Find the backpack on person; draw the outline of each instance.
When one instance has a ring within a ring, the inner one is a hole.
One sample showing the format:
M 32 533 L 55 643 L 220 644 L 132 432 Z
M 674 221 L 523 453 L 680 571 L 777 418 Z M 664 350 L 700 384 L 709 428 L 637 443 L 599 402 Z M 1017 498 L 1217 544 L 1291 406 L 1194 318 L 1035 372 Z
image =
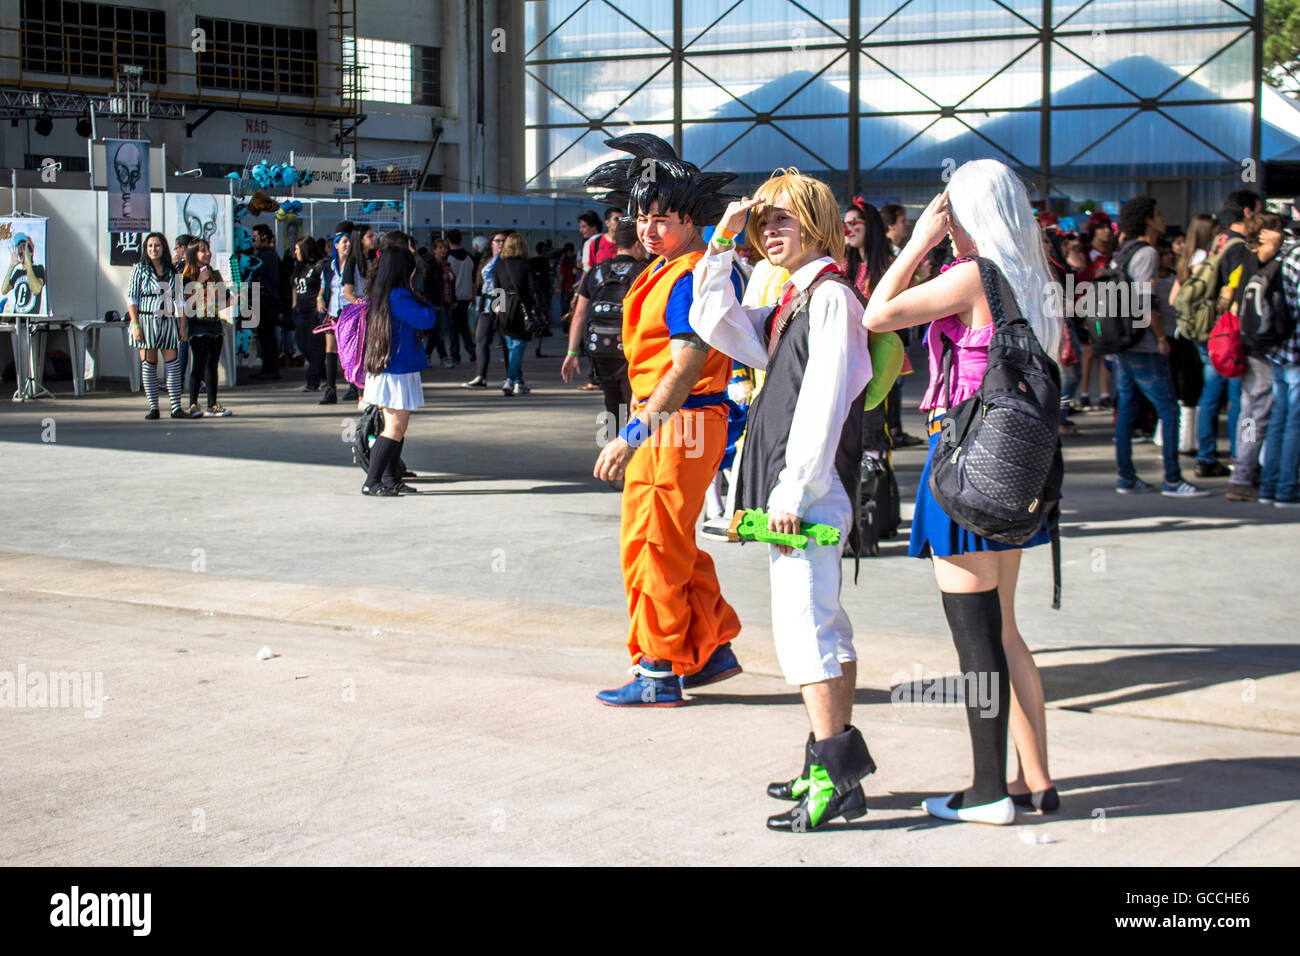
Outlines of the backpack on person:
M 1056 363 L 1046 354 L 1020 310 L 1007 280 L 988 259 L 976 258 L 994 327 L 988 349 L 987 365 L 979 390 L 954 408 L 951 403 L 953 344 L 944 336 L 942 361 L 946 395 L 940 438 L 932 457 L 929 487 L 938 504 L 959 525 L 989 540 L 1022 546 L 1047 522 L 1051 535 L 1054 577 L 1053 608 L 1060 607 L 1059 505 L 1064 468 L 1059 436 L 1060 371 Z
M 347 381 L 358 388 L 364 388 L 365 380 L 364 355 L 365 351 L 365 336 L 368 313 L 368 303 L 364 299 L 344 306 L 334 323 L 334 331 L 336 338 L 339 367 Z
M 1220 376 L 1231 379 L 1241 377 L 1247 369 L 1246 353 L 1242 341 L 1241 326 L 1238 316 L 1230 311 L 1225 311 L 1214 326 L 1208 341 L 1208 351 L 1212 366 Z
M 1134 290 L 1127 271 L 1128 265 L 1137 251 L 1151 246 L 1144 240 L 1134 240 L 1122 248 L 1110 264 L 1098 272 L 1092 286 L 1092 316 L 1083 315 L 1080 324 L 1094 352 L 1105 355 L 1118 353 L 1131 349 L 1144 336 L 1149 319 L 1146 309 L 1142 308 L 1146 295 L 1129 293 Z
M 588 305 L 586 327 L 586 348 L 592 356 L 622 356 L 623 300 L 645 264 L 636 261 L 618 262 L 606 259 L 594 267 L 593 279 L 596 289 Z
M 1239 313 L 1240 338 L 1245 354 L 1260 357 L 1288 340 L 1295 331 L 1296 321 L 1287 304 L 1282 286 L 1281 268 L 1284 255 L 1275 255 L 1272 260 L 1260 268 L 1250 279 L 1244 288 Z
M 1179 335 L 1199 344 L 1207 342 L 1221 310 L 1218 304 L 1221 264 L 1228 250 L 1244 242 L 1242 238 L 1235 236 L 1225 243 L 1223 247 L 1201 262 L 1180 287 L 1174 303 L 1177 314 L 1177 328 Z

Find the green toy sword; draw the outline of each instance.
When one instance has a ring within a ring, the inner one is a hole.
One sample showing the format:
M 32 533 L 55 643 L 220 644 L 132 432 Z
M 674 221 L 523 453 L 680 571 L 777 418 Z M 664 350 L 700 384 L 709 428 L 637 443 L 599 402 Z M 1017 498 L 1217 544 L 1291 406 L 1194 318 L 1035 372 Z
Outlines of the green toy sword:
M 788 534 L 768 530 L 769 516 L 764 510 L 737 510 L 728 530 L 728 541 L 754 541 L 805 549 L 811 540 L 822 545 L 831 545 L 840 542 L 841 534 L 839 529 L 829 525 L 801 522 L 799 534 Z

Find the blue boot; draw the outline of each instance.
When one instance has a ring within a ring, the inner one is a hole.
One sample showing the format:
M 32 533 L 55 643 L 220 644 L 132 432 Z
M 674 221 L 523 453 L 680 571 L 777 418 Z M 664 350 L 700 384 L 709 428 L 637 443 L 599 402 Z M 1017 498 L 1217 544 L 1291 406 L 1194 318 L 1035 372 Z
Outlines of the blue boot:
M 671 669 L 669 661 L 656 661 L 644 655 L 629 670 L 634 679 L 619 688 L 601 691 L 597 695 L 598 700 L 607 706 L 626 707 L 673 707 L 683 704 L 680 679 Z
M 681 678 L 682 689 L 692 689 L 721 681 L 742 672 L 742 668 L 729 643 L 718 645 L 705 664 L 699 671 Z

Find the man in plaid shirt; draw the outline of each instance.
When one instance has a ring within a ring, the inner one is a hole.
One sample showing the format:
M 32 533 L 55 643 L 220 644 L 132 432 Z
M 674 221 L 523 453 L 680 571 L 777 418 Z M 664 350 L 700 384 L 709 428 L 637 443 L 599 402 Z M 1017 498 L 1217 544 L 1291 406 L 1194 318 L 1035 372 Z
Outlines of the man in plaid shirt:
M 1265 452 L 1260 482 L 1259 499 L 1264 504 L 1271 498 L 1278 508 L 1300 508 L 1300 321 L 1288 340 L 1270 353 L 1273 375 L 1273 405 L 1268 446 Z M 1300 241 L 1292 240 L 1279 253 L 1283 259 L 1281 272 L 1284 298 L 1293 318 L 1300 319 Z M 1293 234 L 1297 224 L 1294 217 L 1292 223 Z

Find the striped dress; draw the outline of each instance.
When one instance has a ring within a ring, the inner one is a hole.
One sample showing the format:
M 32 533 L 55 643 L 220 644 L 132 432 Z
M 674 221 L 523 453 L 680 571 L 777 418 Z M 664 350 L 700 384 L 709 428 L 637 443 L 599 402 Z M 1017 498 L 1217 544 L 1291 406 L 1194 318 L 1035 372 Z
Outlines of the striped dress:
M 159 279 L 149 262 L 143 260 L 134 267 L 128 289 L 128 303 L 137 307 L 143 340 L 142 349 L 177 349 L 180 345 L 179 324 L 175 315 L 180 293 L 179 273 L 173 273 L 166 279 Z

